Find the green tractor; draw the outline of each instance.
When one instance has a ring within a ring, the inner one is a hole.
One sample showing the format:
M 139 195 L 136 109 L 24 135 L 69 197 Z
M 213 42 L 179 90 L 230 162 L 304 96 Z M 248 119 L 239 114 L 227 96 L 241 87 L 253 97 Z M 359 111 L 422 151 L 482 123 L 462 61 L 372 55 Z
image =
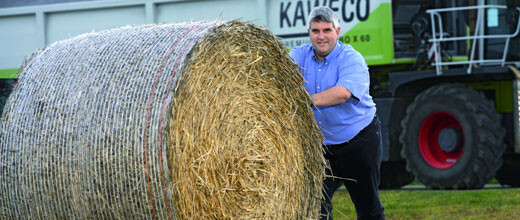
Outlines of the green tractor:
M 414 178 L 433 189 L 466 189 L 481 188 L 494 177 L 503 185 L 520 186 L 520 177 L 516 173 L 520 170 L 519 113 L 519 64 L 520 56 L 518 32 L 520 27 L 518 20 L 520 12 L 518 1 L 496 1 L 495 5 L 464 1 L 392 1 L 393 39 L 383 41 L 393 43 L 394 58 L 390 64 L 371 65 L 372 93 L 378 107 L 378 115 L 383 119 L 385 151 L 385 161 L 382 166 L 382 188 L 395 188 L 410 183 Z

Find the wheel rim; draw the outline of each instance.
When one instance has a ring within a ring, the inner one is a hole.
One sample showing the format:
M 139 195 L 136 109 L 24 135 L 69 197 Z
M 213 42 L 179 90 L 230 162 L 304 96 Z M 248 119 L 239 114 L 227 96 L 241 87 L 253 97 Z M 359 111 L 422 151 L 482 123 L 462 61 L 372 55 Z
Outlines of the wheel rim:
M 420 128 L 419 135 L 419 148 L 423 158 L 428 164 L 435 168 L 444 169 L 448 168 L 456 164 L 461 157 L 464 149 L 464 135 L 461 123 L 452 114 L 445 112 L 435 112 L 427 117 L 423 122 Z

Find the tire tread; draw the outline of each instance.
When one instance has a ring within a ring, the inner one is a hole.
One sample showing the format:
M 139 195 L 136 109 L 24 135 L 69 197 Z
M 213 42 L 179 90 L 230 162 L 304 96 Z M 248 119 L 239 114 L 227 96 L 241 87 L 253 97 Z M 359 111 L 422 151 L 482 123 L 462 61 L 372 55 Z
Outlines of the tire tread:
M 432 188 L 446 189 L 450 188 L 457 189 L 468 189 L 481 188 L 494 177 L 495 173 L 502 166 L 502 156 L 505 150 L 504 138 L 505 136 L 505 130 L 501 125 L 501 115 L 495 112 L 493 102 L 487 100 L 483 94 L 461 84 L 451 83 L 444 83 L 432 87 L 419 94 L 406 110 L 406 114 L 401 123 L 402 131 L 399 140 L 403 146 L 401 152 L 401 156 L 406 159 L 407 155 L 407 148 L 406 139 L 408 131 L 407 127 L 409 123 L 410 117 L 418 106 L 436 96 L 447 97 L 451 97 L 455 100 L 460 101 L 464 108 L 470 110 L 471 114 L 474 118 L 477 126 L 482 129 L 477 129 L 478 144 L 476 144 L 478 159 L 473 163 L 471 163 L 472 168 L 468 169 L 470 172 L 463 173 L 458 179 L 455 184 L 449 186 L 439 182 L 431 181 L 423 177 L 423 174 L 419 173 L 417 166 L 407 159 L 406 169 L 415 175 L 418 180 L 424 184 Z

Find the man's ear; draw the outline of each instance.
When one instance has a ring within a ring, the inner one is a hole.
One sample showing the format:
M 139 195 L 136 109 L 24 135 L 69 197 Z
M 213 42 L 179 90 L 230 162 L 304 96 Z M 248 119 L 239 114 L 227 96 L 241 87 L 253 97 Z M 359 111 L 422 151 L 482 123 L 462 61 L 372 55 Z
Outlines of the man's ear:
M 337 37 L 339 37 L 340 31 L 341 28 L 339 26 L 336 31 L 337 33 Z
M 310 36 L 311 32 L 311 29 L 309 27 L 308 29 L 308 33 Z

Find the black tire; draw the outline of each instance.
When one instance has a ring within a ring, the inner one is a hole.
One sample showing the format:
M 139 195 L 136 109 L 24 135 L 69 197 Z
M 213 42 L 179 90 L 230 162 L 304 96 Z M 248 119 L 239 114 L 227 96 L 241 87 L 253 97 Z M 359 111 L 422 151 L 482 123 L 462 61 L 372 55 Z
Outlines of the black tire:
M 15 80 L 11 79 L 3 79 L 1 80 L 0 81 L 0 117 L 1 117 L 3 110 L 3 108 L 6 103 L 9 96 L 13 89 L 13 87 L 16 82 Z
M 406 170 L 406 161 L 389 161 L 387 162 L 382 162 L 381 167 L 381 180 L 379 188 L 382 189 L 397 189 L 409 184 L 415 179 L 414 175 Z
M 502 167 L 498 170 L 495 178 L 498 180 L 501 185 L 508 185 L 514 187 L 520 187 L 520 173 L 519 175 L 520 167 L 520 155 L 516 154 L 512 154 L 510 155 L 505 155 L 504 157 L 504 161 Z
M 400 137 L 400 142 L 404 145 L 401 154 L 407 161 L 407 169 L 415 175 L 418 180 L 430 188 L 439 189 L 470 189 L 481 188 L 495 176 L 496 172 L 502 164 L 502 156 L 505 150 L 504 138 L 505 130 L 501 125 L 501 116 L 495 112 L 492 102 L 488 101 L 483 94 L 460 84 L 451 84 L 447 83 L 434 86 L 420 93 L 408 107 L 406 115 L 401 122 L 402 131 Z

